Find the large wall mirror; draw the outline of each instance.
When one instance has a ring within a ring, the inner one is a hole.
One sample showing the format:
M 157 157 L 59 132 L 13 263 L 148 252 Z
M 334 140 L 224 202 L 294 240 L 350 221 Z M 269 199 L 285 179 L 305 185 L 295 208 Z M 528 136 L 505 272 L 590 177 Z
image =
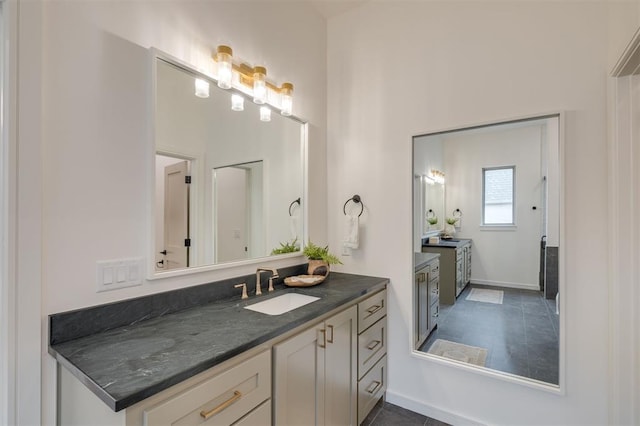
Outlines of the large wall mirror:
M 414 268 L 415 276 L 412 345 L 417 355 L 455 365 L 495 372 L 557 390 L 560 382 L 560 322 L 559 263 L 561 198 L 560 139 L 560 114 L 554 114 L 415 136 L 413 140 L 414 211 Z M 430 228 L 426 219 L 436 215 L 444 227 Z
M 282 116 L 274 108 L 269 121 L 261 120 L 260 107 L 240 91 L 219 89 L 214 80 L 170 56 L 154 51 L 153 55 L 155 135 L 153 153 L 155 157 L 153 255 L 154 265 L 151 277 L 159 277 L 270 257 L 274 249 L 282 248 L 282 244 L 295 242 L 298 248 L 304 240 L 305 224 L 304 215 L 306 124 L 294 116 Z M 232 110 L 232 94 L 237 101 Z

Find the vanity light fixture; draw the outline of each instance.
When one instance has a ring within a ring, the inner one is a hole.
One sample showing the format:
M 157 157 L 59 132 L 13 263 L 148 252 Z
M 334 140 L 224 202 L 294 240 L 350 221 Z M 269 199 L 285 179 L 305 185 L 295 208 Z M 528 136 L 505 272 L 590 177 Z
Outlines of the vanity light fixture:
M 260 120 L 264 122 L 270 122 L 271 120 L 271 109 L 267 106 L 261 106 L 260 109 Z
M 232 94 L 231 98 L 231 102 L 232 106 L 231 107 L 233 111 L 243 111 L 244 109 L 244 97 L 238 94 Z
M 266 74 L 266 68 L 261 66 L 256 66 L 253 70 L 253 99 L 254 103 L 259 104 L 264 104 L 267 99 Z
M 195 81 L 195 96 L 202 98 L 208 98 L 209 96 L 209 83 L 206 81 L 202 79 L 196 78 Z
M 293 95 L 293 84 L 288 82 L 284 82 L 281 87 L 281 114 L 284 116 L 288 116 L 292 115 Z
M 289 82 L 282 83 L 280 88 L 266 79 L 267 71 L 264 66 L 256 66 L 252 67 L 244 63 L 238 65 L 233 63 L 232 49 L 228 46 L 220 45 L 213 56 L 214 61 L 217 63 L 217 79 L 219 87 L 225 89 L 232 88 L 235 84 L 237 88 L 253 97 L 253 102 L 260 105 L 270 103 L 272 106 L 279 107 L 282 115 L 287 116 L 292 115 L 293 97 L 293 84 Z M 276 104 L 269 102 L 272 98 Z M 276 96 L 269 96 L 274 93 Z
M 445 180 L 445 174 L 442 172 L 436 169 L 431 169 L 430 173 L 430 177 L 433 181 L 437 183 L 444 184 Z
M 221 45 L 217 47 L 217 51 L 215 56 L 215 60 L 217 63 L 217 67 L 218 87 L 225 89 L 230 89 L 232 86 L 233 71 L 232 50 L 229 46 Z

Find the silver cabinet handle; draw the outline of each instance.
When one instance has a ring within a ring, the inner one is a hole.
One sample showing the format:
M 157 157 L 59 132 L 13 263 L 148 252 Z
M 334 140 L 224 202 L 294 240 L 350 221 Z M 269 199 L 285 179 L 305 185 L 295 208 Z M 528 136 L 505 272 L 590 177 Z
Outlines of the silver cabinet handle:
M 376 390 L 380 387 L 381 383 L 380 381 L 374 381 L 365 391 L 371 394 L 375 393 Z
M 382 308 L 382 305 L 375 305 L 366 310 L 367 313 L 371 315 L 378 311 Z
M 382 342 L 379 340 L 375 340 L 371 342 L 367 347 L 368 350 L 373 350 Z

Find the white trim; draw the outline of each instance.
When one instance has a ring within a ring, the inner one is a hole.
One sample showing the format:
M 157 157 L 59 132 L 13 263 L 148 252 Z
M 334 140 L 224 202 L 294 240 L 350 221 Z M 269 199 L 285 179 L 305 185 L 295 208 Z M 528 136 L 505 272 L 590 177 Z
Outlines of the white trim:
M 15 351 L 10 350 L 16 346 L 15 273 L 15 250 L 16 246 L 15 229 L 15 186 L 16 178 L 15 157 L 16 147 L 14 130 L 15 126 L 15 73 L 16 55 L 14 47 L 16 38 L 16 10 L 15 3 L 2 1 L 0 5 L 2 9 L 0 16 L 2 33 L 0 37 L 0 66 L 2 66 L 0 88 L 2 123 L 0 138 L 0 172 L 0 246 L 0 424 L 7 425 L 16 423 L 16 398 Z
M 386 396 L 386 401 L 407 409 L 446 423 L 455 425 L 478 426 L 485 426 L 485 424 L 480 421 L 459 415 L 455 413 L 427 404 L 425 404 L 412 397 L 393 391 L 387 391 Z
M 498 287 L 519 289 L 528 290 L 539 291 L 540 289 L 539 284 L 516 283 L 512 282 L 504 282 L 478 279 L 472 278 L 470 283 L 474 285 L 487 286 L 493 286 Z
M 480 225 L 478 230 L 485 232 L 489 232 L 493 231 L 498 232 L 511 231 L 509 232 L 517 231 L 517 225 Z

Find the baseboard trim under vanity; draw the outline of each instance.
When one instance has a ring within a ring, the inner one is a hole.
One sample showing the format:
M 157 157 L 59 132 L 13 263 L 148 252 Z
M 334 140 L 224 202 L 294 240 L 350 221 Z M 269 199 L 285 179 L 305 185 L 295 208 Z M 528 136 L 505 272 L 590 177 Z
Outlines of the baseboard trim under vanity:
M 518 289 L 527 290 L 540 291 L 539 284 L 530 284 L 518 283 L 504 282 L 485 280 L 478 280 L 472 278 L 470 284 L 474 285 L 499 287 L 514 288 Z
M 386 396 L 386 401 L 404 408 L 441 421 L 450 424 L 454 425 L 458 424 L 470 426 L 486 426 L 486 424 L 479 421 L 450 412 L 419 401 L 413 398 L 387 389 Z

